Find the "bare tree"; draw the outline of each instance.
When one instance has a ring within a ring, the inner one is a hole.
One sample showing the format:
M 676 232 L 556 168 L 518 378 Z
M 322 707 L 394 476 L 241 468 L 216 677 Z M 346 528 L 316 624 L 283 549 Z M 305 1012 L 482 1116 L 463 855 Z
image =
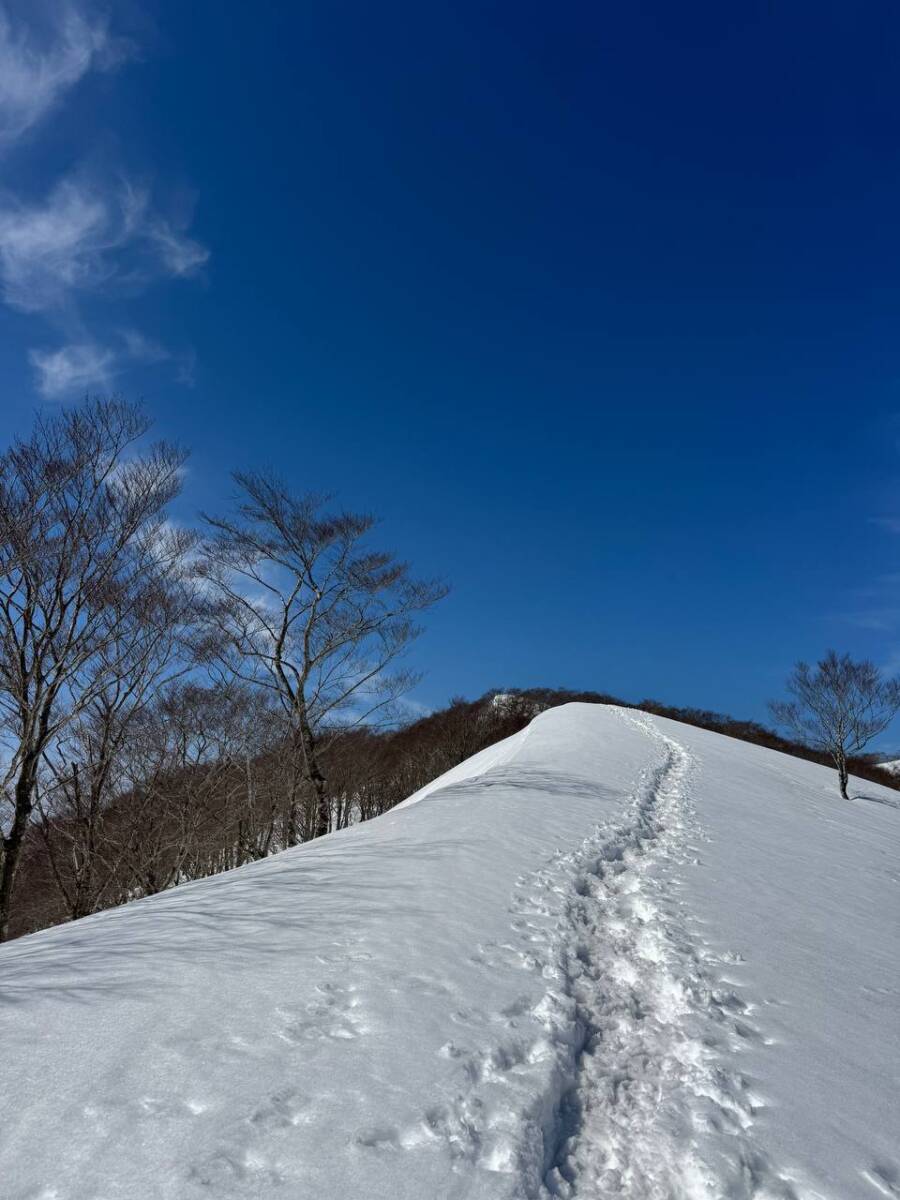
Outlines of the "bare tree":
M 232 767 L 223 747 L 206 690 L 192 683 L 173 686 L 139 717 L 126 749 L 127 773 L 132 785 L 120 797 L 105 834 L 109 844 L 116 847 L 128 896 L 142 896 L 158 893 L 198 873 L 188 864 L 195 863 L 205 827 L 215 820 L 214 802 Z
M 412 617 L 441 599 L 447 589 L 437 582 L 413 580 L 406 565 L 390 554 L 369 549 L 366 540 L 375 522 L 371 515 L 326 511 L 327 498 L 314 495 L 295 496 L 273 476 L 253 473 L 233 476 L 240 492 L 235 515 L 205 518 L 211 534 L 205 548 L 204 571 L 217 593 L 216 628 L 227 640 L 230 670 L 240 679 L 271 691 L 278 699 L 290 725 L 291 745 L 300 780 L 312 789 L 315 807 L 301 829 L 296 794 L 290 798 L 294 818 L 288 842 L 327 834 L 331 825 L 331 805 L 320 756 L 322 733 L 340 722 L 346 727 L 360 725 L 383 713 L 417 678 L 396 663 L 420 631 Z
M 157 531 L 154 567 L 137 586 L 137 594 L 130 590 L 110 597 L 110 636 L 97 652 L 88 684 L 89 702 L 46 749 L 37 809 L 52 875 L 71 920 L 97 910 L 117 878 L 121 860 L 106 836 L 104 816 L 111 802 L 131 786 L 125 774 L 126 746 L 136 722 L 158 691 L 192 666 L 191 639 L 194 599 L 187 556 L 192 540 L 188 534 L 167 530 Z
M 0 729 L 6 753 L 3 791 L 10 814 L 0 845 L 0 942 L 8 936 L 13 889 L 23 841 L 35 806 L 40 767 L 49 748 L 65 728 L 84 714 L 121 671 L 121 622 L 137 615 L 146 600 L 145 580 L 156 573 L 166 529 L 164 507 L 179 491 L 183 452 L 162 442 L 132 457 L 133 444 L 147 432 L 148 422 L 139 407 L 115 399 L 88 401 L 74 409 L 39 418 L 29 439 L 16 441 L 0 459 Z
M 776 720 L 807 745 L 830 755 L 838 772 L 841 797 L 848 799 L 848 759 L 863 750 L 873 738 L 885 730 L 900 709 L 900 681 L 884 679 L 877 667 L 869 660 L 854 661 L 847 655 L 839 656 L 831 649 L 813 670 L 805 661 L 797 663 L 786 684 L 791 700 L 772 702 L 770 708 Z
M 278 799 L 282 792 L 280 776 L 281 755 L 274 753 L 284 730 L 281 716 L 247 688 L 232 684 L 207 687 L 191 680 L 169 687 L 142 716 L 127 749 L 132 787 L 120 800 L 106 836 L 111 844 L 118 845 L 130 895 L 152 894 L 187 879 L 203 877 L 263 857 L 277 847 Z

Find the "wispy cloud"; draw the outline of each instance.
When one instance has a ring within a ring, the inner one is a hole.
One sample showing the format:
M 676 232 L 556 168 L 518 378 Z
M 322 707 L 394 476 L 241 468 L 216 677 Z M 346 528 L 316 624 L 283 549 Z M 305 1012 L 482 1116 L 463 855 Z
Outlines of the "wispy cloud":
M 71 182 L 59 184 L 45 203 L 30 206 L 16 202 L 0 211 L 0 269 L 4 298 L 9 305 L 26 312 L 37 312 L 60 306 L 73 290 L 96 285 L 108 271 L 103 268 L 104 256 L 126 237 L 126 229 L 112 230 L 108 202 Z
M 196 272 L 208 260 L 208 250 L 174 223 L 152 209 L 149 191 L 121 179 L 108 190 L 99 182 L 75 176 L 58 184 L 45 200 L 30 205 L 17 200 L 0 207 L 0 286 L 5 303 L 22 312 L 43 315 L 69 333 L 69 343 L 53 350 L 35 349 L 29 352 L 38 391 L 46 398 L 57 398 L 94 387 L 104 387 L 131 362 L 149 364 L 174 359 L 178 364 L 178 381 L 189 383 L 193 373 L 193 353 L 175 355 L 155 340 L 132 328 L 121 329 L 113 338 L 114 345 L 103 346 L 85 334 L 78 312 L 80 296 L 103 289 L 104 294 L 137 294 L 155 279 L 183 277 Z
M 29 353 L 37 390 L 48 399 L 106 386 L 131 364 L 152 364 L 170 361 L 181 383 L 192 383 L 194 359 L 192 350 L 174 353 L 139 331 L 127 327 L 98 336 L 87 329 L 82 313 L 87 296 L 120 299 L 138 294 L 154 281 L 195 276 L 209 259 L 209 250 L 190 234 L 185 210 L 174 216 L 151 195 L 150 187 L 122 175 L 82 169 L 65 175 L 41 198 L 0 191 L 0 298 L 17 311 L 43 316 L 62 337 L 62 345 L 34 347 Z M 93 15 L 93 0 L 29 0 L 24 20 L 15 25 L 0 0 L 0 152 L 17 142 L 89 71 L 110 69 L 134 53 L 129 42 L 110 33 L 106 20 Z
M 133 329 L 121 330 L 121 337 L 124 354 L 132 360 L 148 364 L 160 363 L 169 360 L 172 356 L 167 348 L 155 340 L 148 338 L 138 331 Z
M 149 192 L 124 180 L 109 190 L 100 183 L 76 177 L 60 182 L 45 200 L 30 204 L 15 200 L 0 209 L 0 278 L 6 303 L 24 312 L 45 312 L 62 308 L 75 293 L 118 284 L 140 288 L 155 276 L 185 276 L 197 271 L 209 258 L 208 250 L 151 208 Z
M 123 39 L 110 37 L 106 21 L 91 17 L 69 0 L 44 5 L 50 16 L 48 37 L 42 39 L 36 28 L 20 23 L 14 24 L 7 12 L 0 10 L 0 149 L 7 149 L 16 143 L 52 109 L 61 96 L 93 69 L 107 70 L 130 56 L 130 45 Z
M 196 376 L 197 356 L 194 348 L 190 347 L 178 357 L 178 364 L 175 376 L 176 382 L 187 388 L 194 388 L 196 384 Z
M 157 249 L 163 267 L 171 274 L 179 277 L 188 276 L 194 273 L 207 262 L 209 255 L 208 249 L 182 231 L 178 231 L 169 223 L 155 216 L 147 225 L 145 236 Z
M 859 584 L 845 591 L 846 607 L 831 613 L 830 620 L 840 625 L 872 633 L 880 634 L 894 639 L 900 630 L 900 571 L 887 571 L 872 577 L 863 584 Z
M 165 346 L 134 329 L 122 329 L 112 344 L 103 345 L 90 341 L 72 342 L 55 349 L 32 349 L 28 355 L 34 372 L 36 389 L 47 399 L 59 399 L 98 389 L 107 388 L 115 378 L 132 364 L 148 366 L 169 362 L 177 364 L 176 379 L 188 386 L 193 386 L 183 374 L 193 367 L 193 350 L 175 355 Z
M 112 349 L 89 343 L 68 345 L 53 351 L 30 350 L 29 358 L 35 372 L 37 390 L 47 399 L 56 399 L 69 394 L 83 392 L 93 387 L 107 386 L 116 370 L 116 354 Z
M 844 622 L 856 628 L 872 631 L 883 632 L 893 631 L 900 628 L 900 609 L 895 606 L 887 606 L 849 612 L 843 614 L 842 618 Z

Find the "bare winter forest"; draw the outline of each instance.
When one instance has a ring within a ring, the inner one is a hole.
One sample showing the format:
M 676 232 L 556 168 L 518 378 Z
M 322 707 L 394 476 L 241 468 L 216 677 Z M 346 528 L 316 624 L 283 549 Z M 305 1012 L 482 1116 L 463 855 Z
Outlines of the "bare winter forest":
M 325 497 L 293 494 L 276 478 L 254 472 L 234 475 L 238 498 L 231 513 L 202 515 L 194 530 L 172 524 L 166 511 L 179 492 L 186 453 L 167 443 L 145 444 L 150 422 L 140 407 L 115 399 L 97 400 L 43 418 L 0 458 L 0 716 L 3 752 L 0 940 L 81 916 L 246 863 L 382 813 L 457 763 L 526 724 L 541 709 L 568 699 L 612 702 L 606 694 L 537 688 L 489 693 L 479 701 L 454 700 L 442 711 L 410 721 L 400 701 L 417 679 L 402 665 L 402 655 L 419 632 L 417 615 L 443 598 L 443 583 L 417 580 L 406 564 L 370 546 L 373 517 L 334 509 Z M 643 701 L 640 707 L 824 762 L 828 756 L 780 738 L 755 723 Z M 894 778 L 857 759 L 853 771 L 892 784 Z

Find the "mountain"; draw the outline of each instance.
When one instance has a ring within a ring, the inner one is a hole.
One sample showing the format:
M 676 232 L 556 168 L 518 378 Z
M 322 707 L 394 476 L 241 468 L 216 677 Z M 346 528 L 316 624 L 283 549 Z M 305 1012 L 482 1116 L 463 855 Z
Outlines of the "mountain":
M 833 773 L 812 763 L 685 724 L 614 706 L 571 704 L 541 713 L 522 731 L 473 757 L 380 818 L 240 869 L 15 941 L 0 950 L 0 1178 L 4 1200 L 192 1200 L 196 1197 L 310 1200 L 536 1200 L 552 1196 L 644 1200 L 868 1200 L 900 1194 L 897 1093 L 900 1034 L 898 975 L 900 802 L 895 791 L 854 780 L 850 803 L 839 798 Z

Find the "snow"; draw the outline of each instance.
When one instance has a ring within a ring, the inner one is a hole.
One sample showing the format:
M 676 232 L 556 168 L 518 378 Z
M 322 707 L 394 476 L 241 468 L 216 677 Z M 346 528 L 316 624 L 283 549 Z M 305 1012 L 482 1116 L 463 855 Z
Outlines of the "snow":
M 196 1197 L 532 1200 L 629 1197 L 633 1200 L 869 1200 L 900 1195 L 898 923 L 900 814 L 896 792 L 854 780 L 851 803 L 840 800 L 832 771 L 642 712 L 575 704 L 542 712 L 526 730 L 473 758 L 381 818 L 247 867 L 12 943 L 0 951 L 0 1189 L 5 1200 L 191 1200 Z

